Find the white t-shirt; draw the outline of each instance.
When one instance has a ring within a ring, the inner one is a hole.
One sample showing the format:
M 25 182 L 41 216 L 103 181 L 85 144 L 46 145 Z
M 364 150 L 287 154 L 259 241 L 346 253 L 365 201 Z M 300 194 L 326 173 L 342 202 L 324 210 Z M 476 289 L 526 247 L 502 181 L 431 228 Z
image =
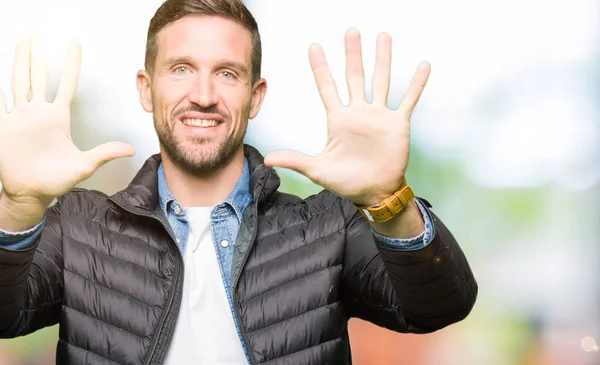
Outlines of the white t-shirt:
M 184 257 L 184 278 L 182 302 L 173 338 L 165 360 L 165 365 L 235 365 L 248 364 L 234 321 L 225 290 L 212 235 L 210 219 L 212 208 L 208 207 L 185 208 L 190 230 Z

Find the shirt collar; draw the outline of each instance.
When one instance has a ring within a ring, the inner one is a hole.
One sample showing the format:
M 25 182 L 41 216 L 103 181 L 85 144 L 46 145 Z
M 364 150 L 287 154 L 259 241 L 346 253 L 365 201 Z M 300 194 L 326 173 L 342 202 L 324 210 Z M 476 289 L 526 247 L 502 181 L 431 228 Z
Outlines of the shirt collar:
M 250 191 L 250 172 L 247 159 L 244 157 L 244 164 L 242 172 L 238 180 L 229 195 L 222 204 L 227 204 L 231 206 L 240 222 L 241 222 L 243 212 L 252 200 L 252 195 Z M 158 182 L 159 204 L 166 216 L 168 213 L 169 205 L 174 202 L 178 204 L 168 188 L 164 172 L 163 164 L 161 162 L 158 168 Z
M 225 203 L 229 204 L 233 209 L 237 217 L 239 222 L 241 222 L 243 213 L 245 209 L 250 203 L 252 200 L 252 195 L 250 189 L 250 172 L 248 162 L 246 158 L 244 158 L 244 166 L 240 177 L 236 183 L 234 187 L 227 198 L 225 199 Z

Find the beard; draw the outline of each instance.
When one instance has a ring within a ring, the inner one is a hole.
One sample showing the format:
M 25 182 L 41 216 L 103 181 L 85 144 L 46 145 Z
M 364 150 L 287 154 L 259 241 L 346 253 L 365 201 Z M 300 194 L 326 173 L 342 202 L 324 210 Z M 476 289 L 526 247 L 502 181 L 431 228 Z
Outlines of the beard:
M 190 174 L 199 175 L 213 172 L 224 167 L 232 160 L 236 153 L 242 146 L 247 127 L 247 119 L 249 112 L 249 108 L 244 108 L 241 118 L 241 129 L 233 132 L 221 140 L 216 141 L 212 138 L 198 138 L 191 140 L 187 137 L 185 142 L 177 138 L 174 132 L 176 123 L 180 123 L 177 116 L 186 111 L 193 111 L 219 114 L 224 117 L 225 122 L 231 122 L 226 113 L 221 113 L 215 106 L 204 108 L 197 105 L 193 105 L 174 113 L 168 121 L 159 122 L 155 113 L 153 116 L 154 124 L 160 144 L 164 153 L 166 153 L 174 163 Z M 192 143 L 192 147 L 186 147 L 185 144 Z

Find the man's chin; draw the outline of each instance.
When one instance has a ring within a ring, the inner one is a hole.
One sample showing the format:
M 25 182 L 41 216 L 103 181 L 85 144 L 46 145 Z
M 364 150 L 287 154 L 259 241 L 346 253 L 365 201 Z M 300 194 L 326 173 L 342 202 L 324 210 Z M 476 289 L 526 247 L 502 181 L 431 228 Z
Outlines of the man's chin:
M 205 140 L 201 141 L 186 139 L 180 140 L 175 143 L 161 143 L 161 150 L 167 154 L 169 159 L 183 170 L 191 174 L 208 173 L 214 172 L 228 165 L 243 145 L 242 141 L 232 144 L 232 141 L 222 142 Z M 168 140 L 164 142 L 175 142 L 172 140 Z
M 193 174 L 202 174 L 214 172 L 222 167 L 216 159 L 204 158 L 197 158 L 183 157 L 177 159 L 174 161 L 180 168 L 188 173 Z
M 209 173 L 214 172 L 223 168 L 231 162 L 231 160 L 235 154 L 235 152 L 221 150 L 217 152 L 213 150 L 207 151 L 206 150 L 202 151 L 194 150 L 196 151 L 179 151 L 174 161 L 178 166 L 187 172 L 192 174 Z

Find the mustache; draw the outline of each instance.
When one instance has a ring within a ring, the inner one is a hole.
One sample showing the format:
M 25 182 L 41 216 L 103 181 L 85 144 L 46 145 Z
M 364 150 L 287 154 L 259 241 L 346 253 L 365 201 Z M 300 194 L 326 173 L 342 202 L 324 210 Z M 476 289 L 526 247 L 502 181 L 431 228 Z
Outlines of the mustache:
M 174 113 L 174 117 L 178 117 L 182 114 L 188 112 L 194 112 L 210 114 L 217 114 L 221 116 L 226 120 L 230 119 L 228 113 L 224 111 L 219 109 L 216 105 L 212 105 L 208 107 L 203 107 L 199 105 L 195 104 L 190 105 L 179 109 Z

